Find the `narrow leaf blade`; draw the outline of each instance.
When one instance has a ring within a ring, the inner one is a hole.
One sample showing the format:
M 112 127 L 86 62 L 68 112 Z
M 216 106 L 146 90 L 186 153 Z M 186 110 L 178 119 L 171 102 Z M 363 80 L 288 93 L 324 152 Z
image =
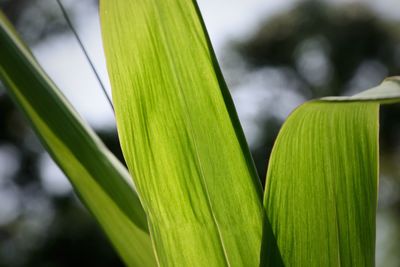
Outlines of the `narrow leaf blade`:
M 147 226 L 146 216 L 134 189 L 127 171 L 107 149 L 91 129 L 81 119 L 39 66 L 28 49 L 21 41 L 10 24 L 2 13 L 0 13 L 0 76 L 7 88 L 9 93 L 25 114 L 32 124 L 35 131 L 50 154 L 67 176 L 83 202 L 96 218 L 122 257 L 129 266 L 152 266 L 156 265 Z
M 195 1 L 177 0 L 155 1 L 124 0 L 120 1 L 103 0 L 100 6 L 104 46 L 111 81 L 118 128 L 124 154 L 149 218 L 151 232 L 160 265 L 169 266 L 258 266 L 263 218 L 261 187 L 231 100 L 202 24 Z

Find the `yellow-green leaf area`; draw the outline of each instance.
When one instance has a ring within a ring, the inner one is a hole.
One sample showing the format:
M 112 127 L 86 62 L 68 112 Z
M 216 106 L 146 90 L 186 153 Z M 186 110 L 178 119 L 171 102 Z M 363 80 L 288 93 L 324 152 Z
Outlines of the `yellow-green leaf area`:
M 104 45 L 116 114 L 118 129 L 123 151 L 149 219 L 150 230 L 160 266 L 258 266 L 263 222 L 262 191 L 233 104 L 221 75 L 205 31 L 195 2 L 183 0 L 150 1 L 128 0 L 117 1 L 103 0 L 100 7 Z
M 375 256 L 376 215 L 378 183 L 378 155 L 379 105 L 400 102 L 400 76 L 386 78 L 380 85 L 350 97 L 327 97 L 301 105 L 291 114 L 280 131 L 272 152 L 267 172 L 264 205 L 272 230 L 264 233 L 261 266 L 375 266 Z
M 266 266 L 275 266 L 282 258 L 283 266 L 374 266 L 375 232 L 375 214 L 377 194 L 378 152 L 378 103 L 343 103 L 311 102 L 299 107 L 288 119 L 282 129 L 274 147 L 268 170 L 264 203 L 277 242 L 278 250 L 271 249 L 264 251 Z M 273 248 L 273 244 L 269 244 L 267 248 Z

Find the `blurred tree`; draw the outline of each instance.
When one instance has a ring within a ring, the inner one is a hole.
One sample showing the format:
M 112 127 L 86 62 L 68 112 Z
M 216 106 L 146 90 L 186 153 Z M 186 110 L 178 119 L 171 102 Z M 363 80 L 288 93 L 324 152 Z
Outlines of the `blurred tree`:
M 400 57 L 399 53 L 400 37 L 399 23 L 395 21 L 386 21 L 361 4 L 354 4 L 343 6 L 332 6 L 320 1 L 307 1 L 302 2 L 286 13 L 277 16 L 263 23 L 257 33 L 248 40 L 237 47 L 244 58 L 252 67 L 274 66 L 287 67 L 295 74 L 291 79 L 296 79 L 302 84 L 300 93 L 308 97 L 318 97 L 328 95 L 342 95 L 351 87 L 360 85 L 361 80 L 378 79 L 365 74 L 384 77 L 399 74 L 400 66 Z
M 286 12 L 275 16 L 262 23 L 254 35 L 244 41 L 235 43 L 233 47 L 247 64 L 249 73 L 265 68 L 275 68 L 279 74 L 283 75 L 288 91 L 294 94 L 298 94 L 305 99 L 309 99 L 332 95 L 347 95 L 377 85 L 385 76 L 400 75 L 400 21 L 388 21 L 376 15 L 365 6 L 357 3 L 337 6 L 333 6 L 321 1 L 305 1 L 299 3 L 290 10 Z M 400 107 L 396 105 L 382 110 L 382 147 L 384 153 L 388 153 L 400 144 L 399 117 Z M 266 114 L 264 121 L 267 134 L 254 151 L 269 150 L 264 153 L 255 153 L 256 162 L 262 177 L 265 177 L 265 157 L 269 154 L 282 120 L 279 124 Z

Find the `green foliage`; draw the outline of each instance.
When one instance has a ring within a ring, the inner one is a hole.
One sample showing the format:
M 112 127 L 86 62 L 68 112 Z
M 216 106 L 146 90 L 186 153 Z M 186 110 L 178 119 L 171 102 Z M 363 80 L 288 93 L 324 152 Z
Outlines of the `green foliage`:
M 304 104 L 295 110 L 284 124 L 276 141 L 268 167 L 264 204 L 268 217 L 273 229 L 273 236 L 268 233 L 264 241 L 263 266 L 375 266 L 375 224 L 378 182 L 378 133 L 379 103 L 400 101 L 400 77 L 385 80 L 381 85 L 351 97 L 330 97 Z
M 378 103 L 334 103 L 312 102 L 297 109 L 285 123 L 275 144 L 268 171 L 265 198 L 265 207 L 276 237 L 280 253 L 285 266 L 374 266 L 375 224 L 375 215 L 377 195 L 377 176 L 378 172 L 377 155 Z M 274 256 L 266 256 L 266 261 L 274 261 Z M 275 252 L 266 248 L 266 254 Z M 268 266 L 278 266 L 272 263 Z
M 112 86 L 118 130 L 123 152 L 148 216 L 151 234 L 160 265 L 177 266 L 254 266 L 258 264 L 263 222 L 262 190 L 228 91 L 220 73 L 199 16 L 197 8 L 191 1 L 126 1 L 102 1 L 100 7 L 103 37 L 108 67 Z
M 215 58 L 196 4 L 192 1 L 178 0 L 155 1 L 123 0 L 119 1 L 103 0 L 100 7 L 103 38 L 108 68 L 111 80 L 118 129 L 124 155 L 134 179 L 143 209 L 124 169 L 110 154 L 89 128 L 82 122 L 17 38 L 3 17 L 0 34 L 1 76 L 13 97 L 31 121 L 46 147 L 69 178 L 82 199 L 98 220 L 127 264 L 131 266 L 320 266 L 374 266 L 375 218 L 377 195 L 378 163 L 378 118 L 379 104 L 400 101 L 400 77 L 388 79 L 378 87 L 352 97 L 332 97 L 305 103 L 293 112 L 283 127 L 275 144 L 268 170 L 263 208 L 261 187 L 231 99 Z
M 39 66 L 32 56 L 30 52 L 21 42 L 4 16 L 0 12 L 0 77 L 7 87 L 9 93 L 20 107 L 32 124 L 37 134 L 50 154 L 67 176 L 81 199 L 96 218 L 120 254 L 129 265 L 143 266 L 155 263 L 147 227 L 146 216 L 135 192 L 129 175 L 126 170 L 105 147 L 96 135 L 81 119 Z

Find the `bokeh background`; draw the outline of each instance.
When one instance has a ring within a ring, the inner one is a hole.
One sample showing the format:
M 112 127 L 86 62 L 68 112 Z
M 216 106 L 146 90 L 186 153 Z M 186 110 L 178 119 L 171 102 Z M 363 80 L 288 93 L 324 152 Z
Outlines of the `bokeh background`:
M 236 105 L 243 127 L 262 181 L 264 182 L 268 158 L 275 138 L 284 120 L 295 107 L 308 99 L 329 95 L 349 95 L 376 85 L 386 76 L 400 75 L 400 2 L 396 0 L 347 1 L 343 0 L 321 1 L 198 0 L 208 30 Z M 67 180 L 44 150 L 25 119 L 9 98 L 0 83 L 0 266 L 123 266 L 96 223 L 80 203 Z M 0 6 L 32 49 L 41 64 L 81 114 L 93 127 L 110 149 L 121 159 L 113 114 L 79 47 L 54 0 L 0 0 Z M 377 222 L 377 247 L 376 258 L 378 267 L 399 267 L 400 261 L 400 105 L 384 106 L 381 113 L 381 159 L 380 182 Z M 110 93 L 101 42 L 97 0 L 63 0 L 64 5 Z

